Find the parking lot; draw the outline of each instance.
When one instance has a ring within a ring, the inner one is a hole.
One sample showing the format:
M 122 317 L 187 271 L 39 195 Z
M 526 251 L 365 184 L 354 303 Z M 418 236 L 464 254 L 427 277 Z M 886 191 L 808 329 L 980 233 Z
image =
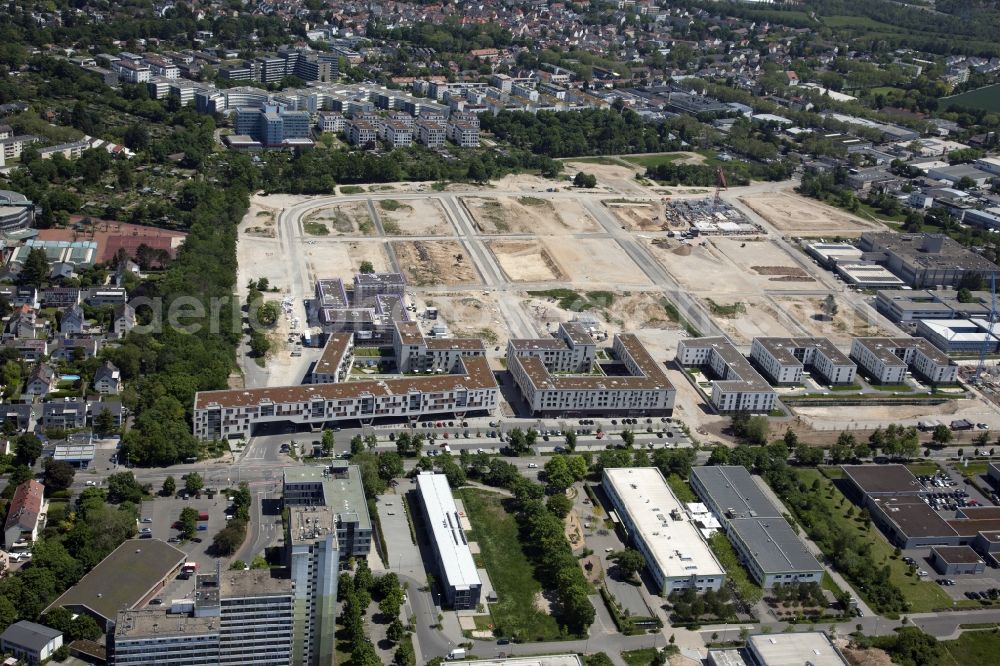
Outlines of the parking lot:
M 172 545 L 188 554 L 188 561 L 197 562 L 199 572 L 214 570 L 217 559 L 209 553 L 214 535 L 226 525 L 226 510 L 230 506 L 224 495 L 216 494 L 210 500 L 204 493 L 200 499 L 193 497 L 187 500 L 176 497 L 165 498 L 161 497 L 142 503 L 140 521 L 148 519 L 152 522 L 140 522 L 139 529 L 150 529 L 151 536 L 165 541 L 178 537 L 179 531 L 173 528 L 173 523 L 178 520 L 183 508 L 190 507 L 200 512 L 206 512 L 209 516 L 209 521 L 199 521 L 199 526 L 205 526 L 205 530 L 198 530 L 195 538 L 201 541 L 173 542 Z M 163 600 L 163 604 L 169 604 L 171 600 L 187 597 L 193 594 L 194 578 L 187 580 L 180 578 L 168 583 L 158 598 Z

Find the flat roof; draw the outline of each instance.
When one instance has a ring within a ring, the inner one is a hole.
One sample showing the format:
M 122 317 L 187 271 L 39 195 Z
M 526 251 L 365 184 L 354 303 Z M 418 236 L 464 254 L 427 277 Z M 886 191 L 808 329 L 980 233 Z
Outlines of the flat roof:
M 762 491 L 744 466 L 698 466 L 691 469 L 691 474 L 705 490 L 709 496 L 709 501 L 722 510 L 727 512 L 732 509 L 732 519 L 781 517 L 782 512 Z
M 406 377 L 394 379 L 349 381 L 335 384 L 298 385 L 281 387 L 203 391 L 197 392 L 194 409 L 243 407 L 270 404 L 302 403 L 317 400 L 331 401 L 353 399 L 368 394 L 377 397 L 404 395 L 412 392 L 441 393 L 462 388 L 469 390 L 498 389 L 496 379 L 486 357 L 462 357 L 465 373 Z
M 906 365 L 893 351 L 897 349 L 912 349 L 920 352 L 937 365 L 945 366 L 953 364 L 951 359 L 928 341 L 922 338 L 902 337 L 897 338 L 881 337 L 862 337 L 854 338 L 854 342 L 874 353 L 887 364 Z
M 417 485 L 426 513 L 428 525 L 432 533 L 441 567 L 448 584 L 457 589 L 468 589 L 482 585 L 467 541 L 447 478 L 444 474 L 423 472 L 417 475 Z
M 730 340 L 724 337 L 706 337 L 682 340 L 681 342 L 686 348 L 703 349 L 710 349 L 722 358 L 726 366 L 726 376 L 712 382 L 719 385 L 724 390 L 738 390 L 743 389 L 758 392 L 773 392 L 771 385 L 753 366 L 733 344 Z
M 841 470 L 866 494 L 880 493 L 899 494 L 914 494 L 926 492 L 924 488 L 908 468 L 903 465 L 896 464 L 890 465 L 842 465 Z
M 751 555 L 765 574 L 823 571 L 823 567 L 808 550 L 783 517 L 779 516 L 768 518 L 755 518 L 739 519 L 730 521 L 731 529 L 746 546 Z
M 131 608 L 141 601 L 161 582 L 186 561 L 188 554 L 159 539 L 131 539 L 124 542 L 100 562 L 77 583 L 48 606 L 47 610 L 58 607 L 73 606 L 85 607 L 109 620 L 114 620 L 118 611 Z
M 327 466 L 303 465 L 283 468 L 283 483 L 311 483 L 322 485 L 325 505 L 334 512 L 334 518 L 341 515 L 351 515 L 351 522 L 357 522 L 360 529 L 371 529 L 371 524 L 360 469 L 358 465 L 348 465 L 340 467 L 328 474 L 323 471 L 331 468 Z
M 907 538 L 937 537 L 942 536 L 952 537 L 959 533 L 949 522 L 980 522 L 978 521 L 947 521 L 921 499 L 914 497 L 890 497 L 885 499 L 875 498 L 875 506 L 880 508 L 887 518 L 892 521 Z
M 169 613 L 164 610 L 125 610 L 118 613 L 113 635 L 120 639 L 135 638 L 206 635 L 220 632 L 220 618 L 216 616 L 193 616 L 186 613 Z
M 904 234 L 893 232 L 866 232 L 861 235 L 862 250 L 866 246 L 875 251 L 892 253 L 904 260 L 909 265 L 925 269 L 939 269 L 952 271 L 956 269 L 978 271 L 985 273 L 1000 272 L 1000 267 L 962 245 L 949 237 L 938 234 Z M 926 242 L 941 243 L 940 249 L 936 251 L 927 251 L 924 246 Z
M 937 546 L 932 549 L 942 561 L 955 564 L 962 563 L 984 563 L 984 561 L 970 546 Z
M 562 654 L 560 655 L 550 655 L 519 657 L 512 656 L 501 659 L 477 659 L 475 662 L 476 666 L 584 666 L 580 656 L 576 654 Z
M 219 590 L 221 598 L 242 598 L 266 596 L 288 596 L 292 594 L 293 587 L 287 568 L 271 568 L 251 570 L 223 570 L 220 575 L 219 584 Z
M 635 527 L 638 537 L 646 544 L 648 552 L 654 561 L 649 563 L 659 569 L 666 578 L 725 575 L 724 571 L 697 527 L 688 517 L 682 505 L 670 489 L 658 468 L 606 468 L 603 473 L 623 503 L 619 510 L 626 513 Z
M 753 340 L 758 342 L 782 363 L 791 364 L 802 364 L 795 355 L 795 351 L 801 349 L 805 350 L 814 349 L 820 352 L 836 365 L 843 366 L 855 366 L 852 360 L 826 337 L 758 337 Z
M 759 658 L 763 666 L 802 666 L 807 663 L 816 666 L 848 666 L 848 663 L 837 650 L 827 635 L 821 632 L 796 632 L 781 634 L 761 634 L 749 636 L 747 644 L 752 653 Z

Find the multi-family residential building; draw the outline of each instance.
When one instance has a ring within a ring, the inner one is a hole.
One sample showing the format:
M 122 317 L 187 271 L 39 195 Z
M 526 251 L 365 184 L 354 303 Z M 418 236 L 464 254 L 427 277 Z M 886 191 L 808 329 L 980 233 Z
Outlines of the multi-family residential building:
M 541 356 L 530 353 L 508 357 L 508 367 L 514 381 L 534 415 L 564 415 L 609 414 L 636 415 L 671 414 L 677 392 L 660 366 L 634 334 L 619 334 L 614 337 L 612 351 L 627 372 L 610 376 L 602 372 L 583 375 L 554 375 L 544 360 L 544 350 L 519 349 L 515 342 L 511 347 L 518 352 L 539 351 Z M 575 344 L 587 350 L 589 335 L 575 335 Z M 552 357 L 553 363 L 558 358 L 566 358 L 561 355 Z
M 413 131 L 412 127 L 403 121 L 392 119 L 384 119 L 381 123 L 380 127 L 381 138 L 395 148 L 396 147 L 407 147 L 413 144 Z
M 417 322 L 407 321 L 396 321 L 393 345 L 398 372 L 403 373 L 454 373 L 459 371 L 464 359 L 471 357 L 485 357 L 486 347 L 479 338 L 432 338 L 424 336 Z
M 375 125 L 368 121 L 359 119 L 352 119 L 347 122 L 346 129 L 347 139 L 351 145 L 365 147 L 376 142 L 378 137 Z
M 144 59 L 144 63 L 148 66 L 153 77 L 162 77 L 168 79 L 177 79 L 180 75 L 180 70 L 177 65 L 165 58 L 159 56 L 147 55 Z
M 480 601 L 482 586 L 451 490 L 445 475 L 428 472 L 417 474 L 416 481 L 424 521 L 435 556 L 438 579 L 446 604 L 455 609 L 475 609 Z
M 88 407 L 87 402 L 80 398 L 73 397 L 53 400 L 43 403 L 41 421 L 43 428 L 77 429 L 85 427 L 87 423 Z
M 204 439 L 248 438 L 257 424 L 280 422 L 314 426 L 347 421 L 370 423 L 375 420 L 414 420 L 427 415 L 490 413 L 498 404 L 499 387 L 485 357 L 463 357 L 458 373 L 417 377 L 239 390 L 201 391 L 195 397 L 193 428 L 195 436 Z
M 310 384 L 336 383 L 345 380 L 349 374 L 353 357 L 353 335 L 349 333 L 332 333 L 328 337 L 320 357 L 314 364 L 310 377 Z
M 771 386 L 729 340 L 723 336 L 681 340 L 678 344 L 677 362 L 684 367 L 698 367 L 709 371 L 712 377 L 711 403 L 718 410 L 724 412 L 743 410 L 758 413 L 768 413 L 775 407 L 776 395 Z
M 928 341 L 920 338 L 888 338 L 869 337 L 853 339 L 850 356 L 867 375 L 879 384 L 899 384 L 904 382 L 907 372 L 911 369 L 928 381 L 934 383 L 954 383 L 957 379 L 958 366 L 945 354 Z
M 146 83 L 150 80 L 152 73 L 150 66 L 143 63 L 130 60 L 120 60 L 115 62 L 111 66 L 112 70 L 118 75 L 119 79 L 127 83 L 133 84 Z
M 122 384 L 121 373 L 117 367 L 110 361 L 105 361 L 95 372 L 93 383 L 94 389 L 99 393 L 107 395 L 116 395 L 121 392 Z
M 374 343 L 387 343 L 393 340 L 395 321 L 409 321 L 409 315 L 403 303 L 405 281 L 401 274 L 394 273 L 356 274 L 349 292 L 340 278 L 316 280 L 315 297 L 309 310 L 310 321 L 318 323 L 325 333 L 354 333 L 356 340 Z
M 447 126 L 447 132 L 448 138 L 460 147 L 479 147 L 479 126 L 465 120 L 449 119 Z
M 507 358 L 532 356 L 540 359 L 548 370 L 555 373 L 589 373 L 596 357 L 596 343 L 583 324 L 576 322 L 567 322 L 559 325 L 556 337 L 533 339 L 512 339 L 508 341 Z
M 806 367 L 811 368 L 830 384 L 850 384 L 854 382 L 857 366 L 827 338 L 791 338 L 757 337 L 752 342 L 750 358 L 776 384 L 801 384 Z
M 318 128 L 325 133 L 339 133 L 345 130 L 346 124 L 346 120 L 343 114 L 335 112 L 326 112 L 318 114 Z
M 44 486 L 32 478 L 18 485 L 8 506 L 8 511 L 4 525 L 4 546 L 8 551 L 17 548 L 27 548 L 37 540 L 39 532 L 45 525 L 48 503 L 44 496 Z
M 447 135 L 446 127 L 443 121 L 439 121 L 420 119 L 415 122 L 416 140 L 421 144 L 429 148 L 439 148 L 445 145 Z

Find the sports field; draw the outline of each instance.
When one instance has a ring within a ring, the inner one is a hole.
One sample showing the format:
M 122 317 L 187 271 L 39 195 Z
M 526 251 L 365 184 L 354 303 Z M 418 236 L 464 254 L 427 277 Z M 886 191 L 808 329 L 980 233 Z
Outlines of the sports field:
M 1000 112 L 1000 84 L 996 84 L 957 95 L 943 98 L 940 100 L 944 109 L 953 106 L 974 109 L 980 109 L 992 112 Z

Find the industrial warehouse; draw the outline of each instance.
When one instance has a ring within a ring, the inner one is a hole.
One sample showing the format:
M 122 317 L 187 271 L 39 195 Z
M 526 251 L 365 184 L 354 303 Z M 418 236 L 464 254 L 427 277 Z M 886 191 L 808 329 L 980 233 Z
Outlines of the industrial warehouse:
M 741 560 L 761 587 L 768 588 L 783 584 L 798 582 L 821 582 L 824 569 L 807 549 L 782 515 L 785 511 L 767 497 L 743 466 L 705 466 L 693 468 L 690 478 L 692 487 L 719 521 Z
M 659 469 L 651 468 L 613 468 L 604 470 L 602 485 L 634 547 L 642 553 L 656 584 L 656 591 L 665 596 L 676 590 L 693 589 L 700 591 L 720 589 L 725 581 L 725 573 L 700 532 L 668 485 Z

